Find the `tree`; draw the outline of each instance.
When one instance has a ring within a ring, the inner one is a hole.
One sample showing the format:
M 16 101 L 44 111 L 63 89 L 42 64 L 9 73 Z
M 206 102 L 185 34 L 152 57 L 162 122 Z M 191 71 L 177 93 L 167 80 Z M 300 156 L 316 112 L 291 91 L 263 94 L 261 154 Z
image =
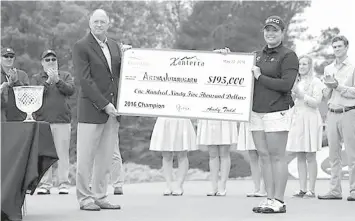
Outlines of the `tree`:
M 169 47 L 173 47 L 176 41 L 176 36 L 183 22 L 185 22 L 191 13 L 195 3 L 194 1 L 167 1 L 160 4 L 162 9 L 162 16 L 164 17 L 166 29 L 164 30 L 168 31 L 171 38 Z
M 336 28 L 328 28 L 324 30 L 321 30 L 321 34 L 315 42 L 316 42 L 315 46 L 314 46 L 309 54 L 315 59 L 314 69 L 317 75 L 323 75 L 325 66 L 329 65 L 335 58 L 330 49 L 331 46 L 331 42 L 332 38 L 339 34 L 340 32 L 339 28 L 335 27 Z M 313 39 L 311 40 L 314 40 L 314 36 Z
M 196 48 L 209 50 L 213 48 L 229 47 L 232 51 L 245 52 L 250 52 L 262 47 L 264 41 L 260 31 L 266 18 L 271 15 L 280 15 L 287 24 L 297 22 L 292 20 L 297 14 L 302 13 L 305 8 L 310 6 L 310 2 L 272 1 L 238 1 L 234 2 L 220 1 L 209 1 L 207 2 L 200 2 L 196 3 L 192 13 L 188 20 L 184 22 L 178 35 L 178 40 L 175 47 L 182 48 Z M 287 34 L 283 42 L 289 47 L 293 47 L 293 39 Z
M 57 53 L 60 65 L 67 70 L 71 69 L 71 48 L 75 42 L 84 35 L 87 25 L 85 26 L 87 10 L 77 5 L 73 2 L 3 2 L 1 7 L 2 13 L 2 36 L 1 38 L 3 46 L 8 46 L 13 47 L 17 55 L 17 62 L 22 69 L 26 70 L 30 77 L 41 70 L 40 60 L 40 56 L 43 51 L 47 49 L 54 49 Z

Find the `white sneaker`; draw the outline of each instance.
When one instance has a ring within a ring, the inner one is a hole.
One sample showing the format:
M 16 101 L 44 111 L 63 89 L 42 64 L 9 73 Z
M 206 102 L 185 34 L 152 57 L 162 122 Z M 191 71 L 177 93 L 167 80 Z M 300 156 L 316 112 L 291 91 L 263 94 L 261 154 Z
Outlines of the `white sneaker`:
M 271 203 L 267 203 L 269 204 L 261 209 L 261 213 L 286 213 L 286 207 L 285 203 L 282 203 L 277 200 L 273 199 L 272 201 L 271 199 Z
M 50 194 L 50 190 L 42 187 L 40 187 L 39 189 L 38 187 L 37 194 L 40 195 L 46 195 Z
M 67 187 L 60 187 L 59 190 L 59 194 L 69 194 L 69 191 Z
M 261 213 L 262 209 L 266 207 L 267 206 L 272 203 L 272 200 L 267 198 L 263 200 L 259 203 L 259 205 L 258 206 L 253 208 L 252 211 L 256 213 Z

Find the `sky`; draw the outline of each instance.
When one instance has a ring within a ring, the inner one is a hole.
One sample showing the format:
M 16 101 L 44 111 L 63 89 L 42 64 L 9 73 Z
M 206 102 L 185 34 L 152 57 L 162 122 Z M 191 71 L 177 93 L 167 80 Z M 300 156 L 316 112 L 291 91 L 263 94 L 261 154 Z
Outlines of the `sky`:
M 320 36 L 321 30 L 330 27 L 337 27 L 340 29 L 340 33 L 349 39 L 349 49 L 348 53 L 349 57 L 355 59 L 355 0 L 312 0 L 311 7 L 307 8 L 304 13 L 302 17 L 306 19 L 306 23 L 308 27 L 307 33 L 311 34 L 315 36 Z M 312 47 L 312 42 L 302 42 L 296 41 L 296 52 L 299 54 L 304 54 L 310 51 Z

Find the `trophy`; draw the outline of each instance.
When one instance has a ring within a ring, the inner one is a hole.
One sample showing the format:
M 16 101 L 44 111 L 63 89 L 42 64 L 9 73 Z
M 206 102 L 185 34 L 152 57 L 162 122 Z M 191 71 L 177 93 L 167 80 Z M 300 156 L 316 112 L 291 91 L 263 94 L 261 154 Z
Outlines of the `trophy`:
M 27 115 L 26 119 L 22 122 L 35 122 L 35 121 L 32 116 L 32 113 L 38 110 L 42 106 L 43 96 L 44 86 L 19 86 L 17 87 L 13 87 L 15 98 L 16 105 L 18 109 L 26 113 Z

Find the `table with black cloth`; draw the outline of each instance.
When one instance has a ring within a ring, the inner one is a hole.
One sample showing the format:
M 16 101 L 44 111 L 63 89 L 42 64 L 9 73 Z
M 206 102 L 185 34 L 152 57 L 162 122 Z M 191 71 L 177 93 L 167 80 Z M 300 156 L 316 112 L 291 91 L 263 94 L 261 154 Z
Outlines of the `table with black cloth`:
M 51 129 L 49 123 L 43 122 L 2 122 L 1 125 L 1 220 L 22 220 L 22 206 L 24 202 L 26 194 L 26 190 L 30 190 L 32 195 L 44 174 L 52 164 L 56 162 L 58 158 L 53 139 Z

